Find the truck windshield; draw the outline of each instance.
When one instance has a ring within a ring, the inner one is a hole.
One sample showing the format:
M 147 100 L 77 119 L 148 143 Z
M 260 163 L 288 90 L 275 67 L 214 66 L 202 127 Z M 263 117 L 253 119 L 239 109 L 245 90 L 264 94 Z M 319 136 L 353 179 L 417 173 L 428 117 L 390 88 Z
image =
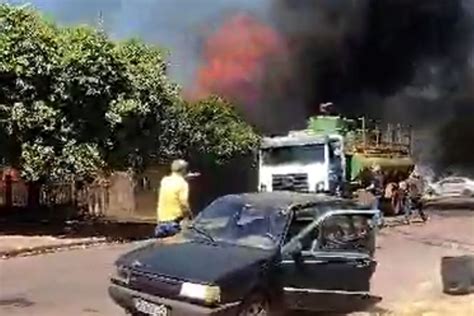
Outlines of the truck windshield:
M 262 151 L 262 156 L 263 164 L 268 165 L 276 165 L 296 163 L 303 164 L 308 164 L 318 162 L 324 162 L 325 158 L 324 152 L 325 146 L 324 144 L 315 144 L 313 145 L 298 146 L 286 147 L 282 147 L 266 149 Z
M 228 196 L 216 200 L 207 207 L 197 216 L 192 225 L 194 231 L 198 231 L 212 238 L 212 240 L 245 246 L 267 249 L 271 249 L 277 247 L 283 237 L 290 215 L 278 210 L 270 209 L 264 206 L 247 204 L 242 198 L 234 196 Z

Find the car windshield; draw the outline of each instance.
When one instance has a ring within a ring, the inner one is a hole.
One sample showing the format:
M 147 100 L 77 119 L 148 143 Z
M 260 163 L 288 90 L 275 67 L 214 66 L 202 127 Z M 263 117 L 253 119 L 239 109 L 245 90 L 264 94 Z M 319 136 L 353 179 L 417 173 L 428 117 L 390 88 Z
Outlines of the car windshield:
M 325 144 L 316 144 L 314 145 L 283 147 L 273 148 L 267 149 L 262 151 L 262 157 L 264 165 L 278 165 L 291 163 L 295 163 L 306 164 L 318 162 L 324 162 L 325 158 Z
M 191 231 L 209 239 L 216 241 L 225 242 L 244 246 L 268 249 L 277 247 L 283 237 L 290 215 L 282 210 L 275 209 L 262 205 L 254 205 L 247 203 L 243 198 L 236 196 L 228 196 L 216 200 L 203 210 L 196 218 L 191 226 Z

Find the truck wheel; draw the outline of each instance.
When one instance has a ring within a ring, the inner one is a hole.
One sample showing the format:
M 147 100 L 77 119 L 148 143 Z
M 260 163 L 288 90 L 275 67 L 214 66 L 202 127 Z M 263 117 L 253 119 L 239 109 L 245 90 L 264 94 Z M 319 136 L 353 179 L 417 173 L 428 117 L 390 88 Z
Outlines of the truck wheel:
M 267 316 L 271 315 L 270 310 L 270 305 L 267 299 L 263 295 L 258 294 L 252 295 L 248 299 L 243 302 L 238 312 L 238 316 Z

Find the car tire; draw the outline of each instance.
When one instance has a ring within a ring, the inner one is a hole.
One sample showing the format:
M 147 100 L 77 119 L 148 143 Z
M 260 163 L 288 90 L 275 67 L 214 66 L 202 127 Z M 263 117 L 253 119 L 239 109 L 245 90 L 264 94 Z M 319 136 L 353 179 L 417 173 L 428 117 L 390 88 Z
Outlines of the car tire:
M 463 197 L 468 198 L 473 197 L 473 194 L 471 190 L 467 189 L 465 190 L 463 190 L 461 194 L 462 196 Z
M 264 295 L 256 294 L 249 296 L 241 305 L 238 312 L 238 316 L 267 316 L 272 315 L 269 302 Z

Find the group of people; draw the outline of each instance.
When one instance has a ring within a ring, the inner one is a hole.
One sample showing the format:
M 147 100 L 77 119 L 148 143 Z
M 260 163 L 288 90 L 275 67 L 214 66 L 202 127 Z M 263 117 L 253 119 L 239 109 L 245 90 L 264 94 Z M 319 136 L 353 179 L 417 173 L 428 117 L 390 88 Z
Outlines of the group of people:
M 397 214 L 404 214 L 406 221 L 409 225 L 411 216 L 414 212 L 418 213 L 423 222 L 427 221 L 427 217 L 423 210 L 423 206 L 422 199 L 424 191 L 424 180 L 420 173 L 415 168 L 408 178 L 398 183 L 394 183 L 392 187 L 393 197 L 393 201 L 392 206 L 394 207 Z M 370 186 L 366 188 L 375 196 L 375 201 L 373 206 L 376 210 L 381 208 L 381 202 L 385 194 L 386 182 L 380 166 L 375 164 L 372 168 L 372 174 L 370 184 Z
M 155 237 L 166 237 L 175 235 L 180 231 L 182 222 L 192 218 L 192 214 L 189 203 L 189 185 L 187 181 L 188 169 L 188 163 L 182 159 L 173 161 L 171 165 L 171 174 L 164 177 L 161 181 L 157 209 L 158 223 L 155 230 Z M 424 185 L 424 180 L 415 168 L 415 169 L 406 180 L 402 181 L 395 185 L 396 199 L 395 208 L 398 208 L 397 213 L 404 213 L 407 223 L 410 223 L 410 218 L 414 211 L 417 211 L 422 220 L 426 221 L 427 217 L 423 210 L 422 198 Z M 372 169 L 372 174 L 370 186 L 365 188 L 375 196 L 374 209 L 381 209 L 380 203 L 383 197 L 386 186 L 384 177 L 380 165 L 374 165 Z M 378 226 L 383 226 L 383 220 L 382 211 L 377 219 Z

